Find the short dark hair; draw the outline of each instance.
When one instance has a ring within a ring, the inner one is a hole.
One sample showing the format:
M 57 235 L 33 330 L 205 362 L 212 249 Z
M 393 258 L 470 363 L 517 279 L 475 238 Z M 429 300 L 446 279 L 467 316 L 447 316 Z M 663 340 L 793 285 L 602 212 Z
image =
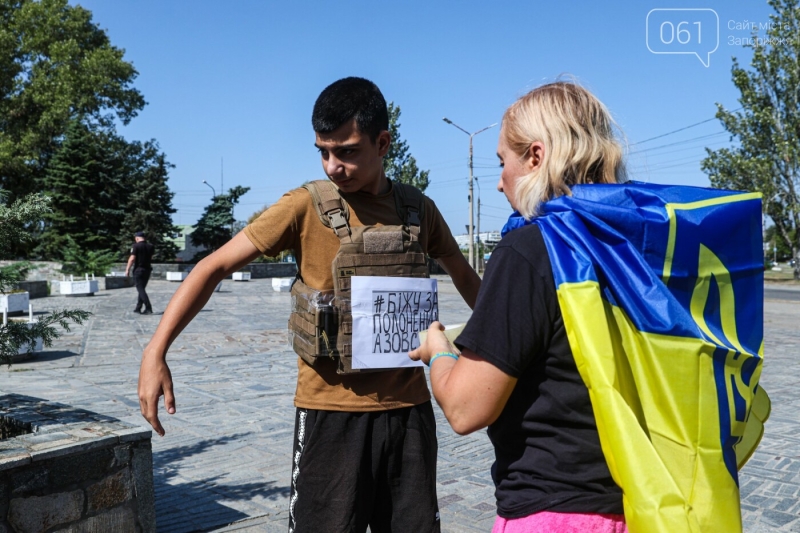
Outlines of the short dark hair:
M 320 94 L 315 103 L 312 116 L 312 125 L 315 132 L 320 133 L 330 133 L 354 118 L 359 131 L 369 136 L 374 143 L 381 131 L 390 129 L 386 102 L 378 87 L 372 82 L 366 79 L 357 77 L 348 77 L 339 80 L 326 87 Z

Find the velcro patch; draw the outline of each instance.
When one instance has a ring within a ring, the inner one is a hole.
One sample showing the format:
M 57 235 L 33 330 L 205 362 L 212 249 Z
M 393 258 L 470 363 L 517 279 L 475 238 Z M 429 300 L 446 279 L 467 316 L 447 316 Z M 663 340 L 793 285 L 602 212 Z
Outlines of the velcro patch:
M 403 253 L 403 235 L 401 231 L 369 231 L 363 233 L 364 249 L 364 253 L 368 254 L 389 253 Z

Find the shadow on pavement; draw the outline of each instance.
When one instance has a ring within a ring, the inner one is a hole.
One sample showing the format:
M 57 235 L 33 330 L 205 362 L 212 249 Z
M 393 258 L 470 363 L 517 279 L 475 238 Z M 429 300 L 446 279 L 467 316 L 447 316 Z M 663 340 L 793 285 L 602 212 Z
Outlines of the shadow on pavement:
M 80 354 L 70 351 L 44 351 L 40 352 L 36 352 L 32 354 L 26 359 L 24 361 L 25 364 L 31 364 L 55 361 L 69 357 L 78 356 Z
M 211 439 L 205 439 L 190 445 L 172 448 L 153 453 L 157 532 L 162 533 L 184 533 L 209 531 L 249 517 L 246 513 L 236 510 L 222 503 L 234 504 L 238 501 L 247 502 L 256 497 L 272 500 L 289 497 L 290 487 L 274 486 L 272 482 L 244 483 L 225 483 L 225 474 L 199 479 L 188 479 L 179 475 L 179 463 L 185 458 L 202 453 L 211 448 L 235 442 L 249 433 L 243 433 Z

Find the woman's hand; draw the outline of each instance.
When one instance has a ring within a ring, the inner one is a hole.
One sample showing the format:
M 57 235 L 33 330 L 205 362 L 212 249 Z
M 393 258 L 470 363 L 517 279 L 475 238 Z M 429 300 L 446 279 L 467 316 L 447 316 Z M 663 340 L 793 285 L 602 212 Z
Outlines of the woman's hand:
M 424 342 L 416 349 L 409 353 L 409 357 L 415 361 L 422 361 L 425 365 L 429 365 L 430 360 L 435 354 L 443 352 L 450 352 L 458 355 L 459 352 L 444 335 L 445 328 L 439 321 L 434 321 L 427 331 L 427 335 Z
M 433 322 L 428 330 L 426 340 L 416 349 L 408 354 L 412 360 L 422 360 L 427 366 L 437 353 L 448 352 L 460 355 L 457 360 L 450 357 L 440 357 L 430 370 L 430 380 L 433 393 L 454 431 L 462 435 L 470 433 L 493 423 L 501 413 L 516 384 L 517 380 L 466 348 L 460 354 L 446 337 L 441 323 Z

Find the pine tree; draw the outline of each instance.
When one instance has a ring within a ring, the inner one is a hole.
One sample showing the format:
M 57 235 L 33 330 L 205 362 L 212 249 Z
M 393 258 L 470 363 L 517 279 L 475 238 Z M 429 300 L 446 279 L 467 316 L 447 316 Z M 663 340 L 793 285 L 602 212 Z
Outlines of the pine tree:
M 119 175 L 122 164 L 121 153 L 121 140 L 112 134 L 95 132 L 79 120 L 73 120 L 62 143 L 52 160 L 44 179 L 44 191 L 52 197 L 51 207 L 52 211 L 45 216 L 44 229 L 38 240 L 37 254 L 48 259 L 63 259 L 68 236 L 79 246 L 87 250 L 101 251 L 115 249 L 119 238 L 122 219 L 124 214 L 121 199 L 128 196 Z
M 206 207 L 203 214 L 194 227 L 195 229 L 191 236 L 192 243 L 196 246 L 206 247 L 206 251 L 196 254 L 194 260 L 196 261 L 220 248 L 232 238 L 232 227 L 235 221 L 233 214 L 233 209 L 240 199 L 251 187 L 245 187 L 237 186 L 229 189 L 228 194 L 217 195 L 213 198 L 211 204 Z
M 178 251 L 178 246 L 168 238 L 179 230 L 173 223 L 171 215 L 177 211 L 171 206 L 174 195 L 167 185 L 169 169 L 175 167 L 166 160 L 166 155 L 160 151 L 156 141 L 150 141 L 146 143 L 132 143 L 129 147 L 128 162 L 126 166 L 129 170 L 126 180 L 130 192 L 125 202 L 124 217 L 121 226 L 120 241 L 117 248 L 125 256 L 130 249 L 134 233 L 140 231 L 144 232 L 148 241 L 155 246 L 154 261 L 173 261 Z
M 429 171 L 420 171 L 417 165 L 416 160 L 409 152 L 409 147 L 406 141 L 402 139 L 399 130 L 400 126 L 399 119 L 401 112 L 400 107 L 391 102 L 388 106 L 389 120 L 389 131 L 393 142 L 384 160 L 384 170 L 387 177 L 394 181 L 415 186 L 424 192 L 429 184 Z

